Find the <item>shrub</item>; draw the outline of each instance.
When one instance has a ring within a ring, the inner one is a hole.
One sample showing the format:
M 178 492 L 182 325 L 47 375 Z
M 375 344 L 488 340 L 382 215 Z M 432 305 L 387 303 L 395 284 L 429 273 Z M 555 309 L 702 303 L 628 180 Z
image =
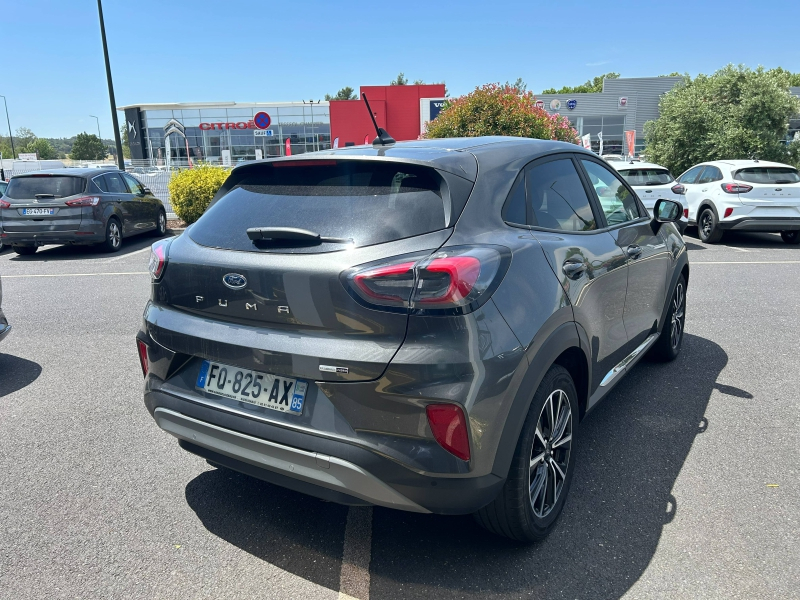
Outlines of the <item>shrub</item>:
M 497 135 L 556 140 L 577 143 L 577 132 L 570 124 L 567 118 L 559 115 L 551 115 L 535 105 L 535 98 L 531 92 L 522 92 L 514 85 L 488 84 L 477 88 L 469 94 L 453 100 L 448 100 L 436 119 L 428 123 L 424 138 L 472 137 L 478 136 Z
M 171 204 L 176 215 L 188 224 L 195 222 L 205 211 L 216 193 L 228 177 L 230 169 L 209 165 L 201 165 L 194 168 L 173 173 L 168 185 Z

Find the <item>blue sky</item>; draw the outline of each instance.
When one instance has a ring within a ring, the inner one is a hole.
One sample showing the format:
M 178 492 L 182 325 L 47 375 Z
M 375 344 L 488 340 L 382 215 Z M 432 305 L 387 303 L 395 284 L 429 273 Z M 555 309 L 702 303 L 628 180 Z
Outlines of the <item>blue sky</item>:
M 410 80 L 446 81 L 451 95 L 460 95 L 483 83 L 523 78 L 534 92 L 553 86 L 574 85 L 610 70 L 626 76 L 652 76 L 672 72 L 709 73 L 730 62 L 800 71 L 796 0 L 761 2 L 728 1 L 618 2 L 601 1 L 521 2 L 439 2 L 408 0 L 402 2 L 207 0 L 105 0 L 104 9 L 117 104 L 205 101 L 292 101 L 320 99 L 346 85 L 386 84 L 402 70 Z M 8 0 L 0 5 L 0 43 L 3 50 L 0 93 L 7 97 L 12 129 L 25 125 L 42 137 L 60 137 L 97 129 L 91 114 L 99 116 L 103 138 L 111 137 L 111 123 L 96 5 L 94 0 Z

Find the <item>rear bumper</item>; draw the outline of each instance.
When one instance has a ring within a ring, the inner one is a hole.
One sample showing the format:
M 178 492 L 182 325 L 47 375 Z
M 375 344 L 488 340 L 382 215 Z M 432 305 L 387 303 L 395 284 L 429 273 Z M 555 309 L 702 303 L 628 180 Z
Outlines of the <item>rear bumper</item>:
M 145 394 L 145 403 L 159 426 L 178 439 L 183 448 L 210 461 L 286 488 L 342 504 L 376 505 L 414 512 L 446 514 L 469 514 L 488 504 L 498 493 L 505 480 L 495 475 L 453 477 L 441 474 L 427 474 L 414 471 L 385 456 L 344 440 L 333 439 L 254 420 L 190 402 L 159 390 L 147 390 Z
M 731 221 L 720 221 L 718 225 L 723 230 L 751 231 L 758 232 L 776 232 L 796 230 L 800 230 L 800 218 L 793 218 L 789 217 L 781 218 L 755 217 L 746 217 Z
M 90 244 L 102 242 L 105 238 L 105 233 L 101 226 L 95 230 L 84 230 L 65 232 L 3 232 L 0 240 L 5 245 L 28 245 L 38 246 L 52 244 Z

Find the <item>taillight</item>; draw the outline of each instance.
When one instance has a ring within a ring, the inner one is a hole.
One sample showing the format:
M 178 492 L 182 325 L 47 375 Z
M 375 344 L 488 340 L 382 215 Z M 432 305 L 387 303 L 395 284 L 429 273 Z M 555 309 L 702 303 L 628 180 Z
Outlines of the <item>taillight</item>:
M 464 461 L 470 460 L 470 451 L 468 431 L 463 411 L 459 405 L 453 404 L 430 404 L 425 407 L 428 421 L 435 439 L 444 449 Z
M 87 196 L 69 200 L 65 202 L 66 205 L 72 207 L 95 206 L 99 204 L 101 198 L 93 196 Z
M 734 209 L 730 207 L 725 209 L 724 216 L 723 218 L 727 218 L 733 213 Z
M 2 209 L 6 209 L 11 207 L 11 204 L 8 202 L 1 199 L 0 200 L 0 208 Z
M 688 208 L 685 208 L 683 212 L 683 214 L 684 218 L 688 219 L 688 216 L 689 212 Z
M 137 339 L 138 353 L 143 376 L 147 376 L 149 369 L 148 363 L 147 348 L 146 344 L 142 341 Z
M 153 280 L 157 280 L 161 278 L 164 272 L 167 263 L 168 249 L 173 239 L 168 239 L 156 242 L 151 247 L 151 253 L 149 263 L 149 270 Z
M 731 194 L 746 193 L 752 190 L 754 188 L 749 185 L 738 183 L 722 183 L 721 186 L 724 192 Z
M 464 314 L 476 309 L 485 303 L 502 280 L 510 262 L 510 253 L 506 248 L 497 246 L 460 246 L 447 248 L 433 253 L 427 252 L 398 257 L 377 264 L 361 265 L 342 274 L 343 282 L 358 300 L 372 308 L 417 314 Z

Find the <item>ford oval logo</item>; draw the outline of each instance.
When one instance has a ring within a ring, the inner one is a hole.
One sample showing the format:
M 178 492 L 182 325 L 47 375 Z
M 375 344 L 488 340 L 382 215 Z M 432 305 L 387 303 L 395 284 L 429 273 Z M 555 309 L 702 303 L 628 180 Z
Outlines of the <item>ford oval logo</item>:
M 247 280 L 245 276 L 235 273 L 229 273 L 223 276 L 223 282 L 228 288 L 235 289 L 241 289 L 247 286 Z

